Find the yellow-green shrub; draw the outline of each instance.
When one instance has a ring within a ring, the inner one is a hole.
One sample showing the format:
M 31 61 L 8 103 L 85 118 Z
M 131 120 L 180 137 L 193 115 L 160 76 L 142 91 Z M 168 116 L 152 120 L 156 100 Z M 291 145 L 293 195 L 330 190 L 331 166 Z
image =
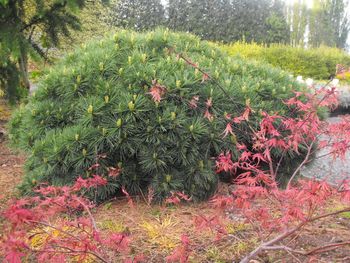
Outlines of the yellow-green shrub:
M 346 83 L 349 83 L 350 81 L 350 73 L 348 70 L 347 72 L 341 73 L 336 75 L 337 78 Z
M 305 77 L 310 77 L 316 79 L 326 79 L 335 74 L 336 65 L 339 64 L 350 66 L 350 56 L 340 49 L 330 47 L 322 46 L 318 48 L 307 48 L 309 49 L 300 48 L 279 44 L 274 44 L 269 46 L 252 43 L 236 42 L 229 45 L 222 46 L 222 49 L 226 50 L 230 55 L 267 62 L 276 67 L 278 67 L 295 75 L 301 75 Z

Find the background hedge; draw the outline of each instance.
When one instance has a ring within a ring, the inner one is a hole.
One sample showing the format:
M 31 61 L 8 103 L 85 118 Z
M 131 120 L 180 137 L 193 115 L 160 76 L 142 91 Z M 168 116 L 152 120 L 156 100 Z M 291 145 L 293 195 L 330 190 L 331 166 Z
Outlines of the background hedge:
M 339 64 L 350 66 L 350 56 L 345 52 L 337 48 L 322 46 L 318 48 L 311 48 L 307 49 L 294 47 L 280 44 L 272 44 L 269 46 L 256 44 L 256 43 L 235 42 L 230 45 L 224 45 L 221 47 L 231 55 L 252 59 L 269 63 L 274 66 L 280 68 L 293 74 L 296 76 L 300 75 L 306 78 L 307 77 L 313 78 L 319 80 L 325 80 L 335 75 L 336 69 L 336 65 Z

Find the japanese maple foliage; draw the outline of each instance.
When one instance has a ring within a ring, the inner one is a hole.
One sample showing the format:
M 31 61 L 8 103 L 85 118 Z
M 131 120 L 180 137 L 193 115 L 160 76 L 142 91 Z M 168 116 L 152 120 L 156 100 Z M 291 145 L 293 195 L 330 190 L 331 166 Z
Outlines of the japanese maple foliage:
M 295 180 L 298 174 L 303 166 L 311 161 L 314 156 L 314 152 L 321 148 L 327 149 L 328 153 L 322 156 L 331 155 L 335 158 L 344 158 L 350 146 L 350 126 L 349 117 L 343 117 L 340 122 L 330 124 L 320 119 L 318 113 L 320 109 L 326 107 L 333 109 L 337 106 L 337 96 L 335 88 L 329 89 L 324 88 L 307 93 L 296 92 L 294 97 L 284 102 L 290 109 L 290 116 L 275 114 L 271 115 L 265 112 L 259 113 L 262 117 L 258 129 L 254 132 L 252 148 L 237 141 L 237 147 L 240 151 L 240 156 L 237 161 L 233 160 L 230 152 L 223 152 L 216 159 L 217 172 L 229 172 L 234 175 L 236 186 L 229 196 L 217 196 L 212 199 L 213 205 L 218 208 L 228 209 L 237 213 L 241 213 L 255 228 L 261 240 L 270 239 L 271 233 L 282 233 L 274 238 L 262 244 L 244 258 L 241 262 L 248 262 L 264 250 L 271 250 L 282 249 L 292 253 L 308 255 L 340 247 L 327 245 L 316 249 L 310 252 L 301 252 L 282 245 L 282 241 L 301 229 L 307 224 L 319 219 L 346 211 L 350 211 L 349 200 L 350 192 L 349 183 L 345 179 L 336 186 L 331 186 L 326 181 L 306 180 Z M 280 171 L 280 166 L 283 161 L 283 156 L 288 153 L 301 154 L 299 149 L 305 149 L 306 153 L 303 160 L 293 173 L 285 189 L 278 186 L 277 179 Z M 331 199 L 347 203 L 344 209 L 327 214 L 324 210 L 324 204 Z M 229 125 L 224 132 L 224 137 L 233 131 L 231 125 L 238 125 L 242 121 L 248 121 L 245 110 L 242 116 L 236 117 L 240 121 L 238 122 L 231 118 Z M 274 151 L 283 152 L 281 159 L 276 163 L 275 159 L 271 157 Z M 349 241 L 342 245 L 349 245 Z
M 181 244 L 177 247 L 176 247 L 172 253 L 172 254 L 165 258 L 167 263 L 173 262 L 177 262 L 184 263 L 188 262 L 189 256 L 191 251 L 190 246 L 190 241 L 188 237 L 189 236 L 183 235 L 181 237 Z
M 37 195 L 33 197 L 27 197 L 17 200 L 13 200 L 2 215 L 5 221 L 3 228 L 3 234 L 0 241 L 0 246 L 5 262 L 15 263 L 20 262 L 26 257 L 33 257 L 39 262 L 61 262 L 74 261 L 81 262 L 88 260 L 107 262 L 113 262 L 116 256 L 120 256 L 120 259 L 129 262 L 139 262 L 143 258 L 139 257 L 133 260 L 127 257 L 129 250 L 130 237 L 123 233 L 102 233 L 97 227 L 93 217 L 90 211 L 95 205 L 83 196 L 84 191 L 105 185 L 108 181 L 98 175 L 94 175 L 88 179 L 78 178 L 74 185 L 70 186 L 57 187 L 51 186 L 41 186 L 36 190 Z

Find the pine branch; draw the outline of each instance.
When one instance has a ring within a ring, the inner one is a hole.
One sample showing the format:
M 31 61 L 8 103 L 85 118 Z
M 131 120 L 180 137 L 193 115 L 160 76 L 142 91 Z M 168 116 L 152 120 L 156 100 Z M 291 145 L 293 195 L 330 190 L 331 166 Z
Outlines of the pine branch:
M 23 25 L 23 26 L 20 30 L 20 32 L 24 32 L 27 29 L 35 25 L 37 25 L 44 22 L 47 18 L 47 14 L 51 14 L 58 10 L 63 9 L 66 7 L 67 3 L 67 1 L 63 1 L 61 2 L 57 2 L 52 5 L 45 13 L 44 15 L 36 15 L 33 17 L 31 19 L 28 23 Z

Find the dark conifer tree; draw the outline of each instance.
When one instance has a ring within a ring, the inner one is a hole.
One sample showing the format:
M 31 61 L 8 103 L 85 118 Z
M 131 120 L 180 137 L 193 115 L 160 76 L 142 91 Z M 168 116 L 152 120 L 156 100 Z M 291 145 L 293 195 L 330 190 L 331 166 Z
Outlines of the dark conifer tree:
M 3 89 L 7 91 L 7 97 L 12 101 L 18 94 L 18 85 L 21 80 L 21 86 L 29 89 L 28 70 L 28 61 L 29 55 L 33 57 L 45 57 L 45 48 L 58 46 L 59 42 L 60 36 L 65 36 L 69 37 L 71 33 L 71 29 L 76 30 L 80 29 L 80 22 L 75 10 L 84 8 L 85 0 L 55 1 L 33 0 L 35 1 L 25 0 L 2 0 L 0 3 L 0 44 L 1 42 L 0 55 L 1 60 L 0 69 L 0 84 Z
M 189 23 L 190 11 L 190 4 L 188 0 L 169 0 L 167 8 L 168 12 L 167 23 L 167 25 L 170 29 L 180 31 L 185 31 L 183 32 L 189 31 L 190 27 Z
M 160 0 L 121 0 L 117 1 L 115 5 L 111 7 L 112 16 L 113 16 L 111 23 L 115 26 L 124 28 L 128 28 L 139 31 L 147 30 L 152 29 L 158 26 L 164 25 L 164 8 Z

